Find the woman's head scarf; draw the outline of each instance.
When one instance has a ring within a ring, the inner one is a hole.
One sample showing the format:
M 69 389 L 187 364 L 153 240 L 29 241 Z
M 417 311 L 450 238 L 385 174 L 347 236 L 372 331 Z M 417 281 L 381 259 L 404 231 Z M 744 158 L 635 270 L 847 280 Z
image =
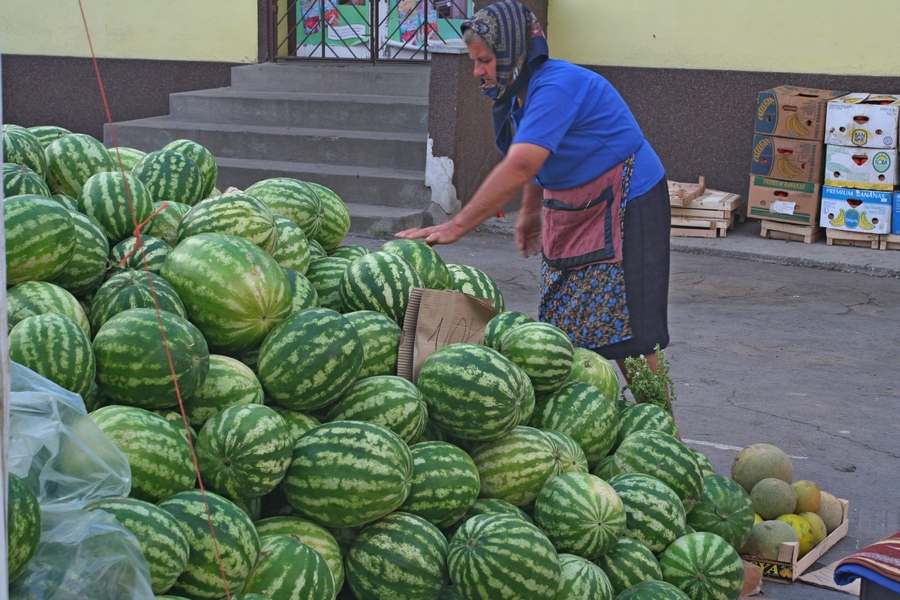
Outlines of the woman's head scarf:
M 505 154 L 511 144 L 513 135 L 510 117 L 517 95 L 527 88 L 533 69 L 545 61 L 549 54 L 547 43 L 542 29 L 535 15 L 526 7 L 514 0 L 503 0 L 477 12 L 461 26 L 462 30 L 471 29 L 482 38 L 496 58 L 496 71 L 497 85 L 482 91 L 494 100 L 493 117 L 497 148 Z

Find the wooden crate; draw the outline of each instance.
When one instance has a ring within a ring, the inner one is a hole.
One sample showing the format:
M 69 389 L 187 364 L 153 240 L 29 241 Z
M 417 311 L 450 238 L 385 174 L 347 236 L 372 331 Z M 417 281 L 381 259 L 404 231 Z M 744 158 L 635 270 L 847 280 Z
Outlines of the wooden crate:
M 881 250 L 900 250 L 900 235 L 885 234 L 880 236 L 880 244 L 879 246 Z
M 697 184 L 676 182 L 667 180 L 670 199 L 670 203 L 674 206 L 684 206 L 697 198 L 706 191 L 705 184 L 705 176 L 700 176 Z
M 742 221 L 745 215 L 743 200 L 739 195 L 721 191 L 707 189 L 687 202 L 682 204 L 683 200 L 679 196 L 670 194 L 671 216 L 671 236 L 676 237 L 725 237 L 727 230 L 733 229 L 735 223 Z
M 826 228 L 826 241 L 828 245 L 838 245 L 859 247 L 875 249 L 880 249 L 881 240 L 881 236 L 877 234 L 870 234 Z
M 762 238 L 792 241 L 797 241 L 809 244 L 816 242 L 826 237 L 825 230 L 817 225 L 810 226 L 785 223 L 767 220 L 761 220 L 761 227 L 760 234 Z

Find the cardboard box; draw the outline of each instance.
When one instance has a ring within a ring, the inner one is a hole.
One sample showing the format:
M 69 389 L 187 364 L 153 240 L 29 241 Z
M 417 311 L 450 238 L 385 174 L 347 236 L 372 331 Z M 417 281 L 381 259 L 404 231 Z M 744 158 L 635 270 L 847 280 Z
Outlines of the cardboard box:
M 827 145 L 825 155 L 824 183 L 829 186 L 892 191 L 898 181 L 898 148 L 880 149 Z
M 829 101 L 827 105 L 826 120 L 825 143 L 837 145 L 877 148 L 897 148 L 898 117 L 900 113 L 900 96 L 853 93 Z
M 792 86 L 780 86 L 772 89 L 759 92 L 754 132 L 759 134 L 815 140 L 823 140 L 825 128 L 825 112 L 829 100 L 845 95 L 848 92 L 825 90 Z
M 900 192 L 895 192 L 893 198 L 893 209 L 892 224 L 891 235 L 900 235 Z
M 822 191 L 820 224 L 822 227 L 868 234 L 889 234 L 895 193 L 885 191 L 823 186 Z
M 812 183 L 823 183 L 824 145 L 821 141 L 795 139 L 755 134 L 754 138 L 750 172 L 755 175 L 762 175 L 782 180 Z
M 821 193 L 820 184 L 787 181 L 751 174 L 747 213 L 748 217 L 764 219 L 803 225 L 816 225 L 819 221 Z
M 762 568 L 764 580 L 782 583 L 790 583 L 794 581 L 841 539 L 845 537 L 849 528 L 849 501 L 839 498 L 843 511 L 843 519 L 841 525 L 803 557 L 799 558 L 799 544 L 795 542 L 782 543 L 779 549 L 779 555 L 777 560 L 773 560 L 745 555 L 741 555 L 743 559 L 758 565 Z

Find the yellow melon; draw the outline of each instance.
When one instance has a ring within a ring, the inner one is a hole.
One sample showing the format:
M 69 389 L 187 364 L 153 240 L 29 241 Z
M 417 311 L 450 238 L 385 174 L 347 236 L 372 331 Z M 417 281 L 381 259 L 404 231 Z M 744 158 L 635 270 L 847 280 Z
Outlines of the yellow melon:
M 819 509 L 815 511 L 822 519 L 826 526 L 827 533 L 830 534 L 841 525 L 843 518 L 843 509 L 839 500 L 830 493 L 822 491 Z
M 815 482 L 808 480 L 802 480 L 791 483 L 797 496 L 797 505 L 795 511 L 796 513 L 817 511 L 819 507 L 821 496 L 820 488 Z
M 815 545 L 815 540 L 811 525 L 808 521 L 799 515 L 791 513 L 779 516 L 776 520 L 784 522 L 791 526 L 797 535 L 799 543 L 799 557 L 806 555 Z
M 747 541 L 740 550 L 740 554 L 771 560 L 777 560 L 781 543 L 792 542 L 800 542 L 797 534 L 791 526 L 783 521 L 769 520 L 754 525 Z
M 764 478 L 754 485 L 750 492 L 750 496 L 755 512 L 765 520 L 770 520 L 787 513 L 793 513 L 796 507 L 797 498 L 791 484 L 775 478 Z
M 800 512 L 798 515 L 808 521 L 812 530 L 814 539 L 814 546 L 822 542 L 827 536 L 827 529 L 823 520 L 815 512 Z
M 755 513 L 754 514 L 754 522 L 753 524 L 755 525 L 764 521 L 764 520 L 759 514 Z
M 755 484 L 766 478 L 776 478 L 791 484 L 793 480 L 793 467 L 790 459 L 787 454 L 775 446 L 770 444 L 761 443 L 748 446 L 740 450 L 734 458 L 731 469 L 731 477 L 749 493 Z

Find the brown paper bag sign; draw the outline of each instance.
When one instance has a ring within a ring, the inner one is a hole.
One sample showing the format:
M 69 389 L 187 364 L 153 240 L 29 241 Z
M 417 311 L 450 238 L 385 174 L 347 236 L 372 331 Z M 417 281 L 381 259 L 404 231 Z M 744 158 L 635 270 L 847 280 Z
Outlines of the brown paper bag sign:
M 440 290 L 413 288 L 410 293 L 408 304 L 404 319 L 403 330 L 398 352 L 398 376 L 415 383 L 421 366 L 430 355 L 439 348 L 455 343 L 466 343 L 484 344 L 485 326 L 498 312 L 491 301 L 454 290 Z

